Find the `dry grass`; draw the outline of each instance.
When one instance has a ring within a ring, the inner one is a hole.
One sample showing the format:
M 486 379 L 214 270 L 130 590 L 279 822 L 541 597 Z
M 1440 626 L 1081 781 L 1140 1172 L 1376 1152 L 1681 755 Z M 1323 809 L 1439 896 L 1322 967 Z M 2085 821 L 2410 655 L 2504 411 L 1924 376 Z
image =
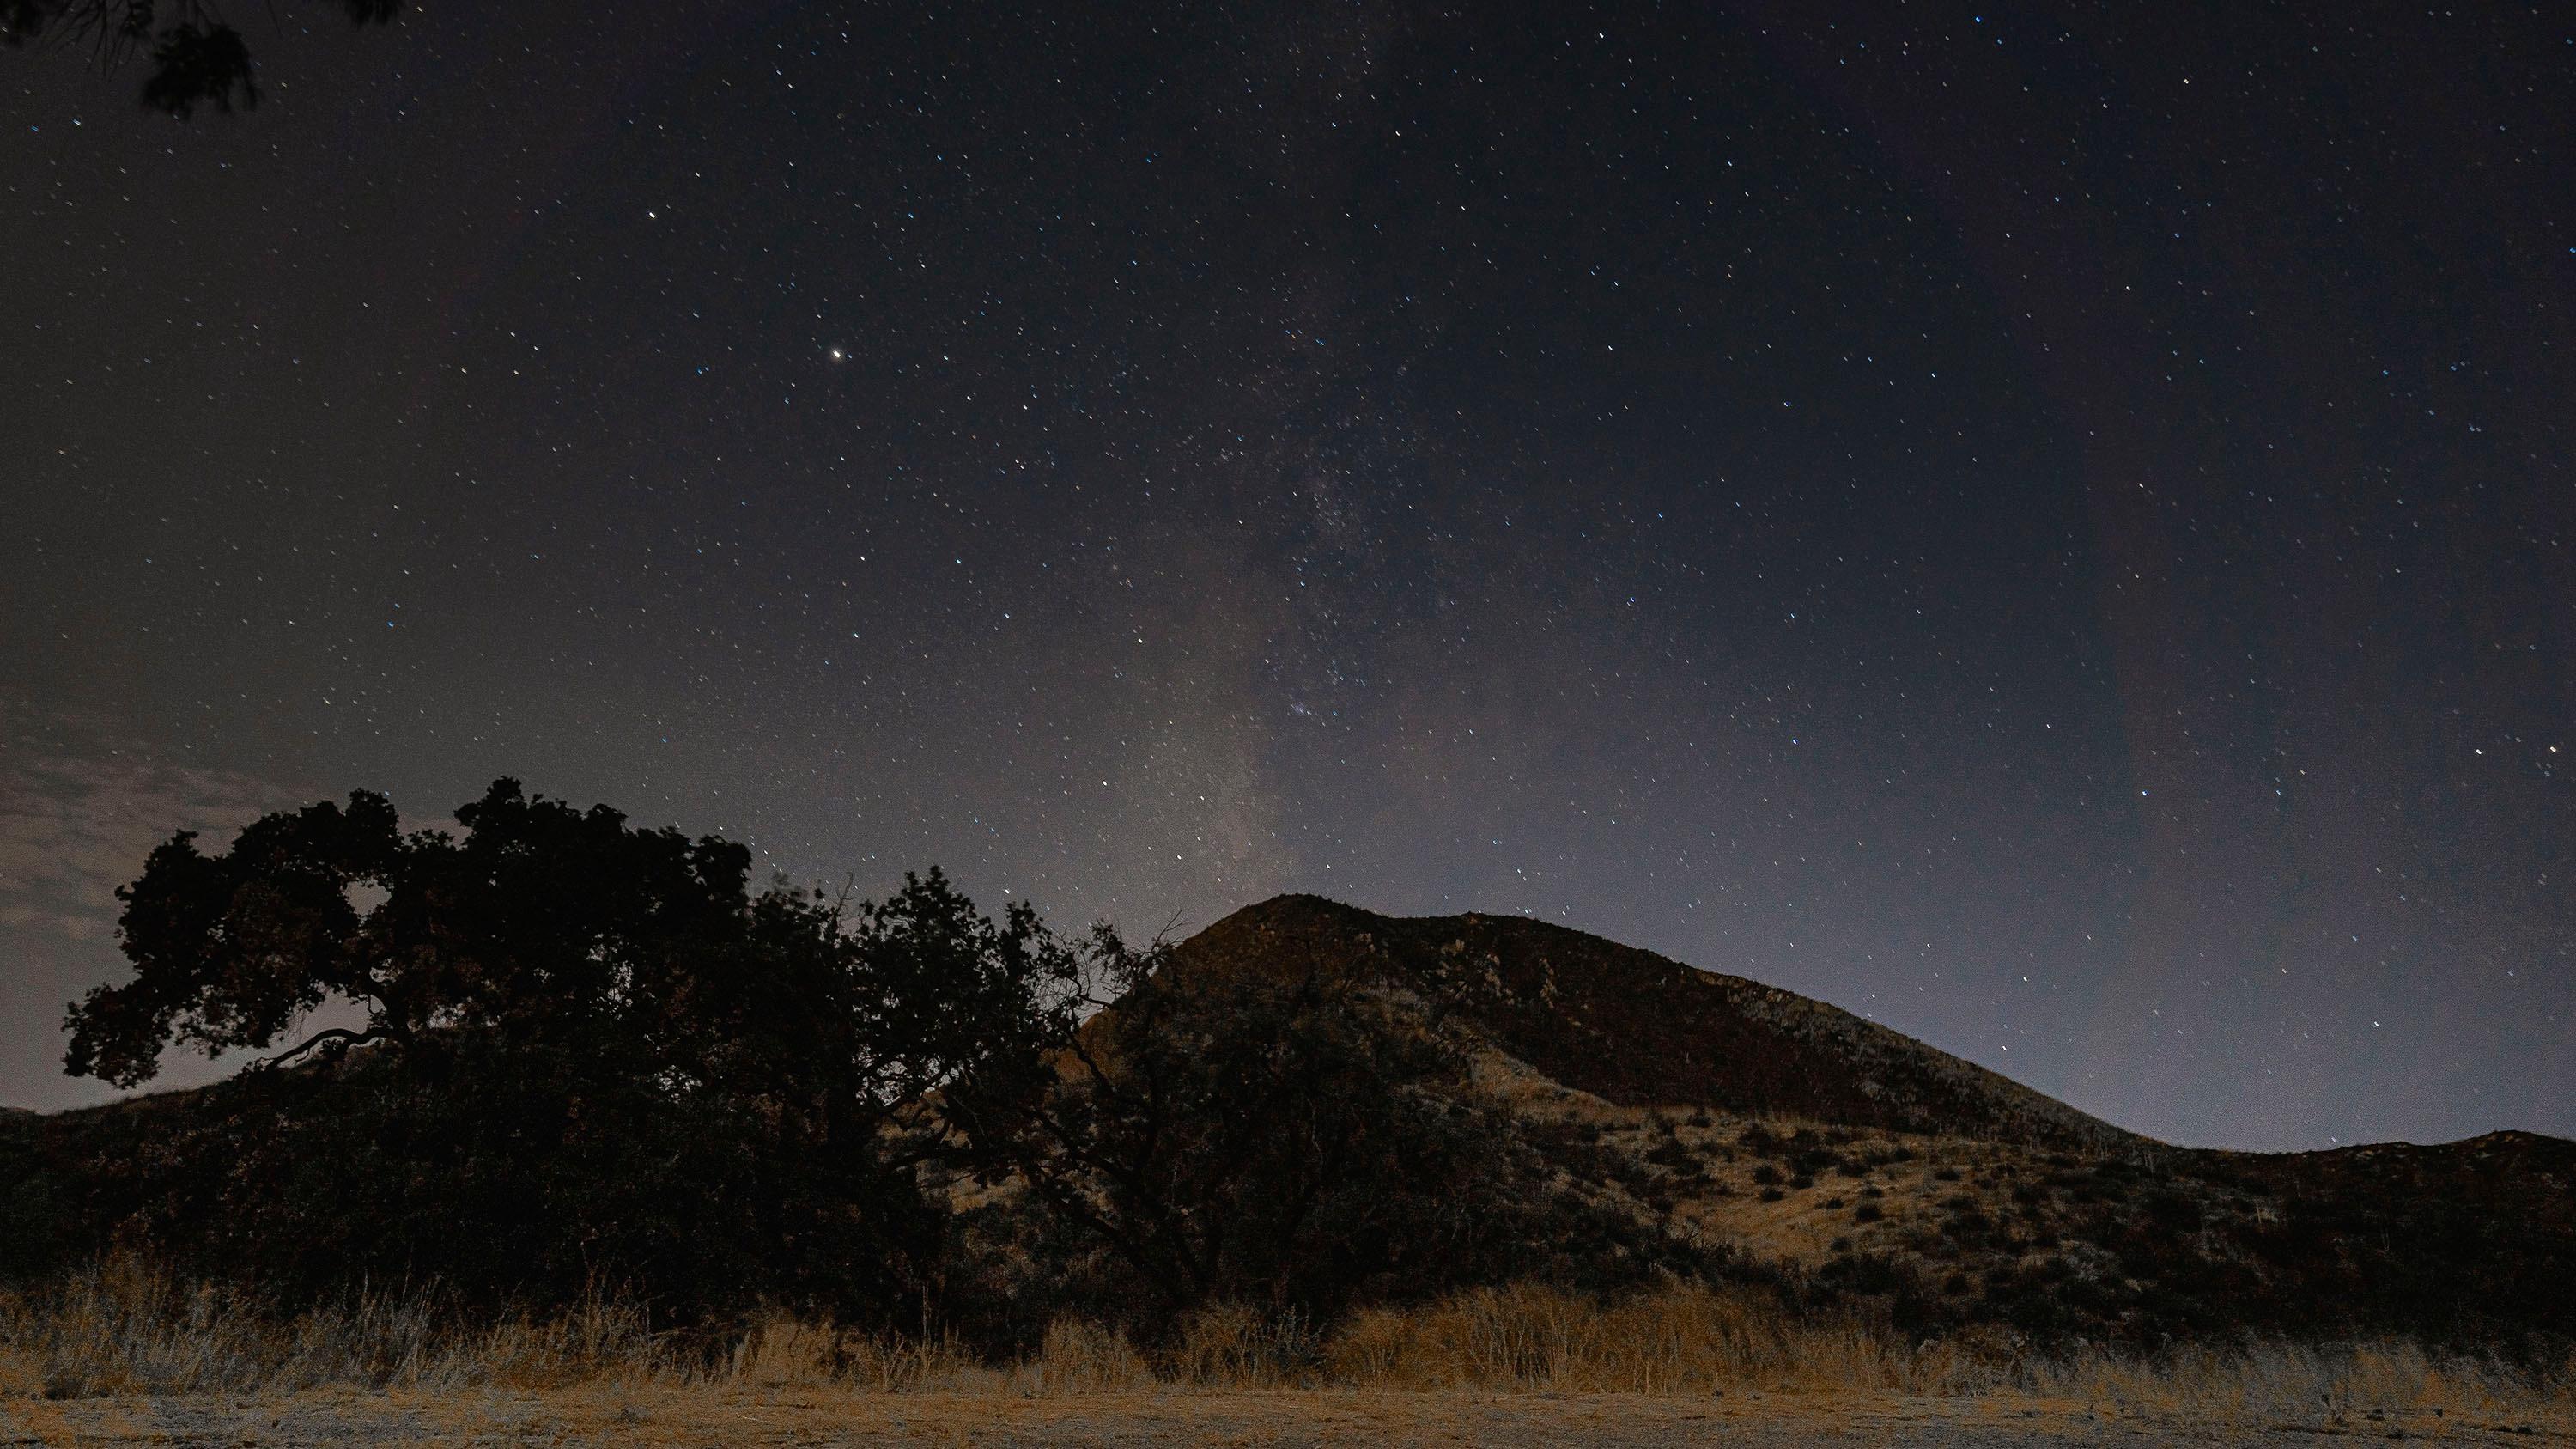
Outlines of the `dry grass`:
M 546 1319 L 518 1316 L 472 1326 L 440 1312 L 434 1295 L 363 1290 L 282 1321 L 222 1286 L 185 1284 L 133 1262 L 117 1262 L 74 1276 L 35 1298 L 0 1299 L 0 1393 L 34 1393 L 48 1398 L 298 1390 L 329 1386 L 447 1390 L 495 1386 L 550 1387 L 625 1375 L 666 1373 L 676 1365 L 667 1339 L 651 1333 L 640 1311 L 606 1299 Z
M 1299 1320 L 1218 1308 L 1193 1317 L 1175 1342 L 1150 1356 L 1116 1333 L 1072 1319 L 1054 1324 L 1035 1353 L 1013 1364 L 987 1364 L 955 1343 L 880 1339 L 783 1319 L 753 1328 L 720 1352 L 683 1348 L 631 1309 L 603 1301 L 555 1318 L 462 1325 L 425 1297 L 365 1292 L 281 1321 L 237 1296 L 121 1263 L 78 1276 L 35 1298 L 0 1299 L 0 1399 L 272 1394 L 351 1388 L 419 1393 L 585 1390 L 649 1397 L 704 1390 L 1027 1398 L 1317 1388 L 1425 1393 L 1498 1392 L 1676 1397 L 1756 1394 L 1830 1398 L 2009 1400 L 2093 1404 L 2115 1413 L 2239 1424 L 2362 1418 L 2374 1413 L 2576 1425 L 2576 1360 L 2539 1374 L 2489 1359 L 2437 1356 L 2405 1343 L 2186 1350 L 2152 1358 L 2103 1354 L 2037 1358 L 1997 1341 L 1961 1339 L 1915 1346 L 1853 1318 L 1791 1316 L 1756 1295 L 1686 1285 L 1607 1303 L 1531 1284 L 1471 1292 L 1419 1310 L 1368 1309 L 1326 1336 Z
M 2277 1343 L 2239 1351 L 2185 1349 L 2151 1362 L 2105 1355 L 2030 1365 L 2012 1386 L 2031 1396 L 2106 1403 L 2133 1413 L 2228 1422 L 2341 1421 L 2383 1413 L 2494 1420 L 2542 1419 L 2561 1425 L 2576 1423 L 2576 1357 L 2547 1374 L 2518 1370 L 2494 1359 L 2432 1355 L 2413 1343 L 2386 1342 L 2328 1347 Z
M 2490 1359 L 2434 1355 L 2408 1342 L 2318 1346 L 2272 1343 L 2237 1349 L 2187 1349 L 2153 1357 L 2094 1352 L 2069 1357 L 2022 1354 L 2003 1341 L 1966 1338 L 1913 1345 L 1849 1318 L 1795 1318 L 1751 1295 L 1684 1286 L 1607 1305 L 1544 1287 L 1521 1285 L 1466 1294 L 1421 1311 L 1364 1311 L 1333 1338 L 1326 1375 L 1333 1382 L 1422 1389 L 1495 1388 L 1585 1394 L 1691 1395 L 1724 1392 L 1947 1398 L 2001 1396 L 2080 1400 L 2194 1418 L 2240 1419 L 2391 1410 L 2499 1415 L 2542 1410 L 2576 1418 L 2576 1359 L 2554 1373 L 2536 1374 Z
M 1701 1394 L 1725 1390 L 1834 1393 L 1961 1394 L 1996 1388 L 1999 1372 L 1965 1349 L 1940 1344 L 1918 1348 L 1849 1318 L 1796 1319 L 1750 1294 L 1683 1286 L 1607 1304 L 1538 1285 L 1474 1291 L 1418 1311 L 1369 1310 L 1355 1316 L 1329 1345 L 1329 1373 L 1337 1382 L 1426 1389 L 1482 1387 L 1570 1393 Z

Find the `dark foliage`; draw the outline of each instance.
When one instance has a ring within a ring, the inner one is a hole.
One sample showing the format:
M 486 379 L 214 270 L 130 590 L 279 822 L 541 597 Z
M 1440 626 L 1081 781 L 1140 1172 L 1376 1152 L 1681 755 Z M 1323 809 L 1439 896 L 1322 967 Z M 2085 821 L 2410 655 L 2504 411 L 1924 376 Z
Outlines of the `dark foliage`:
M 65 1204 L 60 1201 L 60 1182 L 43 1149 L 47 1122 L 32 1113 L 0 1108 L 0 1283 L 32 1280 L 54 1267 L 61 1256 Z
M 957 1096 L 951 1114 L 985 1153 L 985 1175 L 1018 1179 L 1043 1208 L 1061 1260 L 1086 1265 L 1090 1307 L 1107 1308 L 1151 1336 L 1197 1305 L 1230 1300 L 1327 1322 L 1355 1303 L 1414 1299 L 1459 1286 L 1525 1275 L 1608 1282 L 1681 1257 L 1661 1236 L 1552 1187 L 1550 1169 L 1507 1112 L 1472 1088 L 1463 1055 L 1427 1020 L 1318 957 L 1248 973 L 1192 964 L 1159 950 L 1128 956 L 1128 993 L 1079 1033 L 1051 1090 L 1006 1112 Z
M 1668 1223 L 1707 1152 L 1748 1156 L 1761 1202 L 1862 1164 L 1856 1198 L 1821 1202 L 1856 1228 L 1817 1269 L 1773 1274 L 1787 1300 L 1855 1306 L 1924 1336 L 1984 1323 L 2047 1344 L 2397 1335 L 2541 1361 L 2576 1340 L 2576 1144 L 2509 1132 L 2457 1144 L 2263 1156 L 2123 1143 L 2108 1151 L 2037 1145 L 2018 1105 L 1983 1119 L 1984 1145 L 1906 1148 L 1827 1123 L 1694 1149 L 1651 1111 L 1642 1137 L 1589 1120 L 1506 1109 L 1474 1086 L 1466 1052 L 1495 1041 L 1497 1011 L 1465 969 L 1428 969 L 1360 912 L 1347 932 L 1217 927 L 1176 947 L 1131 951 L 1108 932 L 1062 943 L 1023 906 L 989 921 L 934 873 L 884 904 L 847 910 L 810 894 L 747 891 L 741 851 L 521 797 L 507 782 L 460 814 L 467 836 L 402 835 L 372 796 L 260 821 L 211 858 L 183 837 L 161 847 L 127 895 L 125 941 L 139 974 L 75 1009 L 73 1064 L 120 1081 L 141 1080 L 173 1038 L 285 1060 L 214 1088 L 48 1118 L 0 1113 L 0 1277 L 27 1278 L 122 1242 L 301 1295 L 355 1275 L 441 1277 L 473 1297 L 564 1297 L 604 1279 L 702 1317 L 773 1299 L 891 1327 L 936 1320 L 995 1347 L 1028 1345 L 1058 1312 L 1114 1318 L 1151 1339 L 1199 1305 L 1228 1299 L 1315 1326 L 1352 1307 L 1522 1276 L 1603 1288 L 1662 1271 L 1760 1277 L 1741 1260 L 1676 1247 Z M 1630 967 L 1664 1000 L 1655 958 L 1596 952 L 1581 982 L 1484 924 L 1506 984 L 1513 961 L 1611 1017 Z M 1924 1158 L 1935 1201 L 1894 1214 L 1868 1171 Z M 331 998 L 356 1003 L 362 1022 L 297 1040 L 300 1015 Z M 1763 1006 L 1779 1018 L 1822 1023 L 1798 1051 L 1832 1050 L 1835 1020 Z M 1734 1094 L 1761 1092 L 1722 1060 L 1699 1077 Z M 1516 1006 L 1501 1022 L 1531 1042 L 1537 1017 Z M 1085 1023 L 1095 985 L 1126 993 Z
M 1923 1262 L 1980 1290 L 1917 1294 L 1901 1316 L 1931 1332 L 1982 1322 L 2004 1325 L 2044 1344 L 2112 1341 L 2151 1349 L 2182 1340 L 2223 1341 L 2256 1335 L 2333 1339 L 2401 1335 L 2442 1347 L 2554 1362 L 2576 1338 L 2576 1143 L 2507 1132 L 2443 1147 L 2390 1146 L 2282 1156 L 2167 1150 L 2151 1161 L 2106 1161 L 2081 1172 L 2068 1162 L 2008 1194 L 2019 1209 L 1998 1219 L 1978 1195 L 1954 1192 L 1939 1202 L 1932 1231 L 1914 1230 L 1897 1239 Z M 1863 1296 L 1894 1292 L 1885 1276 L 1855 1261 L 1818 1270 L 1818 1284 Z M 1863 1200 L 1853 1221 L 1880 1220 L 1878 1203 Z
M 188 1263 L 300 1295 L 358 1275 L 434 1277 L 470 1297 L 564 1300 L 602 1282 L 639 1290 L 682 1317 L 783 1300 L 869 1321 L 904 1316 L 934 1271 L 945 1217 L 920 1195 L 914 1165 L 943 1149 L 924 1103 L 945 1089 L 1003 1099 L 1029 1091 L 1077 1018 L 1082 963 L 1020 906 L 993 923 L 936 873 L 855 912 L 812 893 L 746 890 L 748 854 L 737 844 L 629 828 L 617 812 L 528 798 L 506 780 L 457 814 L 467 834 L 398 834 L 390 804 L 370 794 L 262 819 L 213 857 L 182 835 L 156 850 L 126 899 L 120 935 L 137 976 L 96 990 L 72 1010 L 68 1067 L 128 1085 L 147 1079 L 174 1036 L 208 1050 L 272 1048 L 326 1000 L 363 1009 L 364 1026 L 315 1032 L 175 1112 L 135 1111 L 148 1128 L 83 1174 L 89 1219 Z
M 2249 1262 L 2237 1280 L 2298 1284 L 2299 1296 L 2264 1307 L 2284 1317 L 2303 1310 L 2335 1333 L 2406 1331 L 2443 1344 L 2510 1343 L 2536 1333 L 2563 1345 L 2576 1339 L 2576 1151 L 2576 1143 L 2527 1133 L 2500 1132 L 2441 1147 L 2392 1145 L 2273 1157 L 2210 1153 L 2214 1165 L 2263 1194 L 2274 1206 L 2267 1218 L 2210 1225 L 2195 1238 L 2228 1240 Z M 2190 1283 L 2187 1263 L 2170 1280 Z
M 0 40 L 12 45 L 34 44 L 84 48 L 102 66 L 114 67 L 138 52 L 148 51 L 152 64 L 141 91 L 147 105 L 184 119 L 201 103 L 222 111 L 256 106 L 259 96 L 249 44 L 208 0 L 0 0 Z M 388 23 L 401 9 L 400 0 L 337 0 L 335 7 L 357 25 Z

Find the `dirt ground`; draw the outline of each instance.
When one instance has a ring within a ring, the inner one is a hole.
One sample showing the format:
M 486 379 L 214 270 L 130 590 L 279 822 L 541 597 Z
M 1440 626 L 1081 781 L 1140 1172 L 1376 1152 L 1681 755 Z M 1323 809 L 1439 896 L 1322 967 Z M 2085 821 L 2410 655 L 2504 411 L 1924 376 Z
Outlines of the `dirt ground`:
M 324 1392 L 276 1398 L 115 1398 L 70 1401 L 0 1400 L 0 1446 L 259 1446 L 450 1445 L 456 1446 L 1199 1445 L 1415 1444 L 1700 1446 L 1705 1445 L 2033 1446 L 2184 1443 L 2282 1445 L 2393 1438 L 2527 1445 L 2576 1443 L 2576 1423 L 2473 1423 L 2431 1415 L 2317 1417 L 2305 1422 L 2230 1424 L 2145 1415 L 2076 1402 L 1727 1396 L 1704 1398 L 1344 1391 L 1137 1393 L 1049 1396 L 640 1390 L 606 1388 L 542 1395 Z

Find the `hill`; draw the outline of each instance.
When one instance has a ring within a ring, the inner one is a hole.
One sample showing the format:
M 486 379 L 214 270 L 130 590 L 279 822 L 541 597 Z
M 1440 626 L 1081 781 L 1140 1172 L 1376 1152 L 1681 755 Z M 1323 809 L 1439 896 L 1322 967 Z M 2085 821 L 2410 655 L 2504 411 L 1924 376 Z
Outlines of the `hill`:
M 1810 1291 L 1882 1297 L 1918 1325 L 1989 1323 L 2033 1336 L 2159 1341 L 2256 1329 L 2337 1335 L 2407 1332 L 2448 1340 L 2576 1333 L 2576 1142 L 2506 1131 L 2446 1145 L 2384 1144 L 2284 1155 L 2175 1147 L 2129 1132 L 1963 1060 L 1818 1001 L 1539 921 L 1487 915 L 1392 919 L 1312 896 L 1283 896 L 1233 913 L 1178 946 L 1179 961 L 1226 971 L 1331 971 L 1409 1002 L 1479 1054 L 1481 1082 L 1506 1099 L 1569 1174 L 1639 1217 L 1803 1282 Z
M 1623 1107 L 1681 1104 L 1863 1127 L 2099 1150 L 2146 1147 L 2145 1140 L 1981 1067 L 1827 1004 L 1748 979 L 1691 968 L 1648 952 L 1544 922 L 1479 914 L 1405 919 L 1381 916 L 1314 896 L 1290 895 L 1237 911 L 1183 943 L 1186 958 L 1256 970 L 1326 959 L 1380 978 L 1469 1024 L 1494 1047 L 1553 1081 Z
M 1629 1225 L 1620 1241 L 1680 1243 L 1680 1256 L 1812 1304 L 1857 1306 L 1911 1333 L 1991 1332 L 2048 1345 L 2113 1341 L 2142 1345 L 2260 1333 L 2344 1338 L 2399 1334 L 2487 1349 L 2576 1345 L 2576 1142 L 2510 1131 L 2443 1145 L 2386 1144 L 2286 1155 L 2176 1147 L 2134 1134 L 1913 1039 L 1812 999 L 1545 923 L 1479 914 L 1398 920 L 1310 896 L 1285 896 L 1238 911 L 1175 946 L 1164 975 L 1138 988 L 1184 990 L 1213 974 L 1317 975 L 1370 996 L 1461 1049 L 1474 1068 L 1463 1091 L 1497 1107 L 1557 1188 Z M 167 1093 L 60 1115 L 0 1114 L 0 1280 L 28 1277 L 93 1251 L 150 1206 L 132 1164 L 161 1161 L 223 1113 L 216 1091 Z M 988 1214 L 998 1257 L 1040 1266 L 1059 1250 L 1013 1226 L 1010 1185 L 959 1177 L 944 1186 L 954 1210 Z

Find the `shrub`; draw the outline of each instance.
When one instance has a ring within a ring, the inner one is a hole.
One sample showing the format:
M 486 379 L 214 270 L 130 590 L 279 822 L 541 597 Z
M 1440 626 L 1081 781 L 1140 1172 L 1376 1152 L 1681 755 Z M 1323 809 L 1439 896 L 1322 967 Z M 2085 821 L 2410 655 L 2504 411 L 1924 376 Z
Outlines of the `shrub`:
M 1242 970 L 1155 953 L 1128 978 L 1128 990 L 1077 1036 L 1063 1070 L 1026 1102 L 949 1101 L 948 1116 L 983 1155 L 986 1176 L 1016 1175 L 1043 1209 L 1055 1238 L 1031 1258 L 1067 1258 L 1067 1246 L 1089 1246 L 1091 1282 L 1064 1287 L 1149 1345 L 1163 1343 L 1214 1304 L 1332 1324 L 1361 1304 L 1405 1301 L 1534 1272 L 1600 1285 L 1665 1268 L 1702 1269 L 1710 1259 L 1564 1186 L 1510 1111 L 1476 1089 L 1465 1053 L 1428 1023 L 1330 961 L 1291 971 Z M 1673 1204 L 1652 1173 L 1620 1154 L 1600 1165 L 1660 1213 Z
M 1677 1169 L 1695 1166 L 1697 1159 L 1690 1149 L 1678 1140 L 1667 1140 L 1646 1151 L 1643 1160 L 1657 1165 Z

